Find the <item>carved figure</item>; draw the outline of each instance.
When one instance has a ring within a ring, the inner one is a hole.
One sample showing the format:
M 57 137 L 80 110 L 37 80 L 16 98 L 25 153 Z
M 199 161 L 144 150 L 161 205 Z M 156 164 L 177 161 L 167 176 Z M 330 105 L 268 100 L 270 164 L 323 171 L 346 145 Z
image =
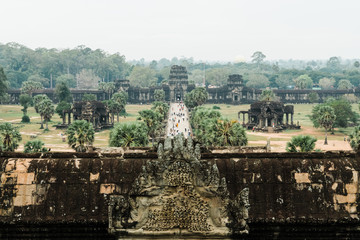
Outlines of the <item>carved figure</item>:
M 109 231 L 113 233 L 115 228 L 120 228 L 127 227 L 129 226 L 128 219 L 129 221 L 130 211 L 130 206 L 129 202 L 124 196 L 120 195 L 112 195 L 111 194 L 108 208 L 109 218 Z
M 162 235 L 166 234 L 173 235 L 183 235 L 228 236 L 234 233 L 246 233 L 247 210 L 249 205 L 248 198 L 248 189 L 241 192 L 232 203 L 226 185 L 226 178 L 221 178 L 216 164 L 212 164 L 200 160 L 200 147 L 190 138 L 186 139 L 181 134 L 173 139 L 167 138 L 164 144 L 160 143 L 158 149 L 158 160 L 148 161 L 135 181 L 127 199 L 123 196 L 111 196 L 109 208 L 109 229 L 113 232 L 115 231 L 130 235 Z M 236 232 L 232 231 L 229 226 L 236 227 Z

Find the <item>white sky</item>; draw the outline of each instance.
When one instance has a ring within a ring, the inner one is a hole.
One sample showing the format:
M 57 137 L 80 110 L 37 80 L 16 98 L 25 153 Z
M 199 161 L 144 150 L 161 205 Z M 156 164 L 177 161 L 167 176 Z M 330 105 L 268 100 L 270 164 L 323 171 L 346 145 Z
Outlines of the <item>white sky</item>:
M 126 56 L 127 60 L 144 58 L 147 60 L 177 57 L 193 57 L 197 60 L 220 61 L 231 61 L 242 56 L 248 60 L 254 51 L 262 51 L 270 59 L 327 59 L 332 56 L 338 56 L 344 59 L 360 58 L 360 0 L 211 0 L 68 0 L 0 0 L 0 43 L 17 42 L 34 49 L 38 47 L 55 48 L 73 48 L 79 45 L 85 45 L 93 49 L 99 48 L 111 53 L 118 52 Z

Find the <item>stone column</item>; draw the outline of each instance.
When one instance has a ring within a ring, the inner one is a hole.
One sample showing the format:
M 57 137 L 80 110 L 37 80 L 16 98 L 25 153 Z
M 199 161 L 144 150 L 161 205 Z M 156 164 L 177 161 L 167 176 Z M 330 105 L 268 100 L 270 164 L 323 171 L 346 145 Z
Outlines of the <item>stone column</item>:
M 268 118 L 265 118 L 265 127 L 268 127 Z
M 248 112 L 248 123 L 250 123 L 251 122 L 250 115 Z
M 291 113 L 291 125 L 293 125 L 293 113 Z
M 245 113 L 243 113 L 243 124 L 245 124 Z
M 71 113 L 69 111 L 68 116 L 68 125 L 72 124 L 71 123 Z
M 286 113 L 286 125 L 288 125 L 288 119 L 289 121 L 288 114 L 288 113 Z
M 170 102 L 174 102 L 174 98 L 175 98 L 174 94 L 174 90 L 170 90 Z

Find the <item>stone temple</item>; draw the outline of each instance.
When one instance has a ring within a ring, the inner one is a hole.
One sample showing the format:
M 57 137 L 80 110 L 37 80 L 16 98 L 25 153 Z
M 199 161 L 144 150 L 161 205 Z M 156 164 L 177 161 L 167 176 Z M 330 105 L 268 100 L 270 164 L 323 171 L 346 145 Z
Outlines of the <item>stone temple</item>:
M 105 129 L 113 127 L 114 123 L 113 119 L 107 106 L 103 103 L 99 101 L 78 101 L 73 103 L 72 109 L 63 112 L 63 123 L 56 126 L 59 129 L 66 128 L 70 125 L 72 121 L 81 120 L 85 120 L 93 124 L 93 127 L 97 130 Z
M 252 129 L 258 131 L 273 132 L 277 132 L 286 129 L 299 129 L 300 127 L 299 125 L 295 125 L 293 121 L 294 109 L 293 105 L 285 105 L 281 102 L 275 101 L 258 101 L 250 105 L 250 109 L 247 111 L 239 111 L 238 114 L 239 121 L 242 121 L 243 126 L 248 129 Z M 247 123 L 245 123 L 245 117 L 247 114 Z M 285 115 L 285 120 L 283 119 Z M 241 113 L 242 115 L 242 120 L 241 117 Z

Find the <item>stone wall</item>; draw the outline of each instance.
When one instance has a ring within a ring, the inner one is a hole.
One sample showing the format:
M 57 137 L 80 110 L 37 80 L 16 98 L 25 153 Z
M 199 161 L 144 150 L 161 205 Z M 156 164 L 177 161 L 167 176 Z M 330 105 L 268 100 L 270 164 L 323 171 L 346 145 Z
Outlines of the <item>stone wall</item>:
M 202 159 L 212 163 L 216 163 L 221 176 L 226 178 L 230 197 L 234 198 L 245 187 L 249 188 L 250 211 L 249 216 L 250 235 L 263 234 L 289 236 L 289 229 L 301 230 L 317 236 L 322 233 L 342 234 L 348 237 L 358 233 L 359 219 L 359 156 L 351 152 L 321 153 L 224 153 L 208 152 L 202 154 Z M 157 158 L 157 153 L 149 150 L 138 153 L 127 152 L 123 154 L 75 153 L 54 153 L 42 154 L 2 153 L 0 160 L 1 183 L 0 188 L 0 222 L 2 226 L 15 226 L 10 224 L 41 225 L 57 224 L 61 226 L 73 223 L 86 224 L 107 224 L 109 194 L 127 194 L 146 161 Z

